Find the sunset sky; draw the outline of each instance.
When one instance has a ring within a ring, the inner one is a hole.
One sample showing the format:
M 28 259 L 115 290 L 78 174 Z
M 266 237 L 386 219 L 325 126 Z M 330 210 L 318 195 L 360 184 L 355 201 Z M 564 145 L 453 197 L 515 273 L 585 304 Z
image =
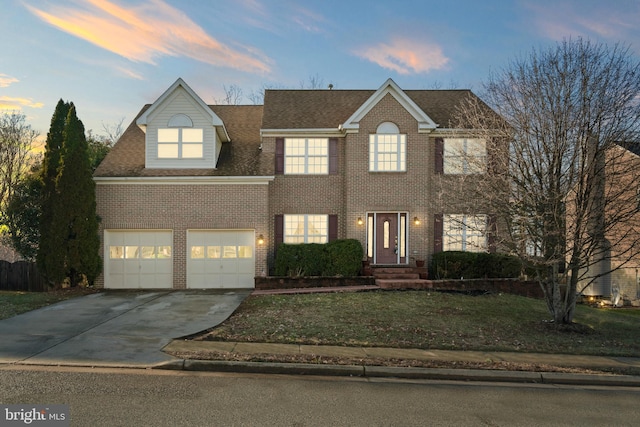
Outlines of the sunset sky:
M 640 55 L 640 0 L 455 0 L 449 1 L 411 0 L 189 0 L 0 0 L 0 109 L 21 111 L 33 127 L 46 135 L 57 99 L 73 101 L 86 128 L 102 134 L 103 124 L 111 125 L 125 118 L 125 127 L 144 104 L 152 102 L 180 76 L 209 104 L 224 98 L 224 86 L 240 86 L 245 96 L 242 103 L 252 104 L 248 96 L 264 87 L 299 88 L 313 78 L 338 89 L 376 89 L 390 76 L 402 89 L 469 88 L 480 94 L 489 73 L 508 66 L 510 60 L 569 38 L 585 37 L 592 41 L 628 45 L 634 55 Z

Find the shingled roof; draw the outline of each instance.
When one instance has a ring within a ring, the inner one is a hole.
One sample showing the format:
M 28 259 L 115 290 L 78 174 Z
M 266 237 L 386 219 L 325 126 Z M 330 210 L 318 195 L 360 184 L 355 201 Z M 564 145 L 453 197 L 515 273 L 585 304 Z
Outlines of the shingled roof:
M 177 176 L 262 176 L 273 175 L 274 156 L 260 151 L 260 126 L 262 119 L 263 106 L 246 105 L 242 106 L 222 105 L 212 105 L 208 106 L 223 120 L 232 142 L 223 143 L 216 169 L 145 169 L 145 134 L 136 124 L 136 119 L 148 109 L 151 105 L 145 105 L 125 131 L 120 139 L 96 170 L 93 176 L 100 177 Z
M 285 90 L 278 89 L 265 91 L 264 106 L 208 105 L 211 109 L 224 123 L 231 140 L 223 144 L 216 169 L 145 169 L 145 133 L 136 125 L 136 121 L 151 105 L 145 105 L 94 173 L 95 177 L 230 176 L 268 176 L 274 173 L 274 154 L 260 151 L 261 130 L 314 129 L 329 129 L 337 131 L 376 91 L 372 90 Z M 403 92 L 440 127 L 448 128 L 453 121 L 456 108 L 464 99 L 475 96 L 470 90 L 408 90 Z
M 266 90 L 265 95 L 265 107 L 262 125 L 262 129 L 336 129 L 342 124 L 363 104 L 374 94 L 375 90 Z M 453 120 L 456 108 L 466 98 L 476 96 L 469 90 L 406 90 L 405 92 L 431 119 L 442 127 L 448 127 Z

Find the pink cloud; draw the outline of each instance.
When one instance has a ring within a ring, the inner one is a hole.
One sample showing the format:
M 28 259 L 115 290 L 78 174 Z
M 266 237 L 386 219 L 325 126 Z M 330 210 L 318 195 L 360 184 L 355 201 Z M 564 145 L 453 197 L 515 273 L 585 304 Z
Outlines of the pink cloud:
M 30 98 L 22 98 L 16 97 L 0 96 L 0 110 L 21 110 L 22 107 L 41 108 L 45 105 L 40 102 L 35 102 Z
M 614 41 L 623 40 L 633 40 L 638 21 L 640 17 L 640 7 L 631 3 L 627 7 L 619 8 L 612 8 L 606 3 L 583 4 L 582 2 L 565 1 L 558 2 L 551 6 L 532 2 L 524 3 L 525 8 L 530 12 L 530 16 L 539 33 L 549 38 L 558 40 L 572 36 L 596 36 Z
M 444 68 L 450 60 L 443 53 L 441 48 L 437 45 L 431 43 L 413 40 L 405 38 L 397 38 L 388 43 L 382 43 L 362 49 L 355 54 L 375 63 L 384 68 L 390 69 L 401 74 L 414 74 L 425 73 L 430 71 Z
M 42 20 L 59 29 L 133 61 L 155 64 L 158 58 L 165 56 L 180 56 L 189 58 L 216 66 L 222 66 L 252 72 L 269 72 L 271 61 L 257 50 L 243 49 L 235 49 L 217 40 L 211 36 L 182 12 L 161 0 L 147 0 L 139 6 L 122 6 L 111 0 L 87 0 L 87 7 L 54 6 L 48 12 L 28 6 L 31 12 Z
M 12 77 L 5 74 L 0 74 L 0 87 L 7 87 L 14 83 L 16 83 L 20 81 L 16 78 Z

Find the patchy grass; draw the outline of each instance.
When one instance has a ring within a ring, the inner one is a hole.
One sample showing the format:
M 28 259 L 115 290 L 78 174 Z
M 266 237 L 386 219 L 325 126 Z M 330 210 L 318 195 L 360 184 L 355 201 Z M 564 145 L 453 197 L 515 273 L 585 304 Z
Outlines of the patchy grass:
M 599 309 L 581 305 L 577 307 L 576 324 L 569 328 L 558 328 L 546 321 L 549 317 L 545 303 L 539 300 L 505 294 L 488 294 L 476 296 L 436 292 L 410 291 L 406 292 L 378 292 L 255 296 L 249 297 L 229 319 L 221 325 L 194 338 L 204 340 L 389 347 L 435 349 L 528 352 L 628 356 L 640 357 L 640 342 L 637 338 L 640 331 L 640 309 Z
M 76 288 L 72 289 L 58 290 L 46 292 L 0 291 L 0 320 L 4 319 L 29 311 L 39 308 L 61 301 L 90 293 L 96 292 L 95 290 L 87 288 Z

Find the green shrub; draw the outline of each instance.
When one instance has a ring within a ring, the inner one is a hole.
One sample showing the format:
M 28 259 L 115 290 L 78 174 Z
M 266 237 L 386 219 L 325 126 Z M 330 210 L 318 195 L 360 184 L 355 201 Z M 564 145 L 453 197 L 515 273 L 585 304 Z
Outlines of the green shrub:
M 340 239 L 327 243 L 326 250 L 328 256 L 329 264 L 324 274 L 330 276 L 340 275 L 349 277 L 358 275 L 361 268 L 364 252 L 360 241 L 353 239 Z
M 281 276 L 355 276 L 359 272 L 363 255 L 363 248 L 359 241 L 354 239 L 342 239 L 323 244 L 281 244 L 278 248 L 275 261 L 275 276 Z
M 455 251 L 439 252 L 433 255 L 430 271 L 431 279 L 458 279 L 463 278 L 467 279 L 484 278 L 516 278 L 520 276 L 521 270 L 521 261 L 516 257 L 504 254 L 467 252 Z

